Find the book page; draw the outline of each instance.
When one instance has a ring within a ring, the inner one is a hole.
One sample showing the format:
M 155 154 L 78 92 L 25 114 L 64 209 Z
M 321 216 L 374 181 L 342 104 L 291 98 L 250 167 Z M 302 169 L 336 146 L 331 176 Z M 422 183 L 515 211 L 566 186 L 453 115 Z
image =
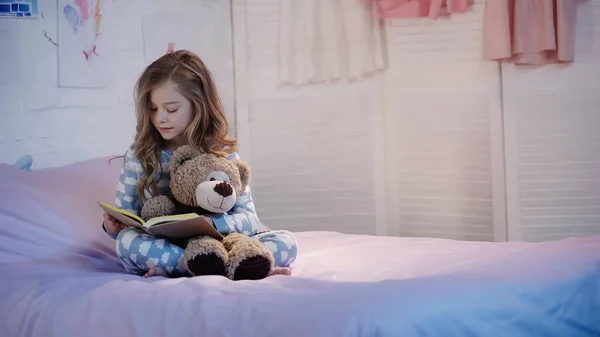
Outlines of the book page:
M 149 220 L 145 222 L 144 227 L 148 228 L 154 226 L 164 223 L 191 219 L 200 217 L 199 216 L 199 215 L 195 213 L 185 213 L 187 214 L 182 214 L 163 216 L 150 219 Z
M 197 217 L 191 219 L 160 224 L 155 225 L 148 228 L 146 230 L 149 234 L 163 237 L 171 239 L 184 239 L 197 236 L 208 235 L 218 240 L 222 240 L 223 236 L 214 228 L 212 224 L 201 217 Z
M 222 240 L 223 236 L 215 229 L 212 223 L 195 213 L 180 214 L 154 218 L 144 223 L 142 219 L 130 213 L 118 209 L 113 206 L 103 202 L 98 202 L 98 204 L 105 212 L 126 225 L 133 227 L 139 228 L 152 235 L 173 239 L 184 239 L 196 236 L 208 235 L 218 240 Z
M 112 216 L 119 221 L 126 225 L 143 229 L 143 222 L 141 218 L 137 218 L 132 213 L 131 216 L 128 216 L 114 207 L 102 202 L 98 202 L 98 205 L 108 214 Z

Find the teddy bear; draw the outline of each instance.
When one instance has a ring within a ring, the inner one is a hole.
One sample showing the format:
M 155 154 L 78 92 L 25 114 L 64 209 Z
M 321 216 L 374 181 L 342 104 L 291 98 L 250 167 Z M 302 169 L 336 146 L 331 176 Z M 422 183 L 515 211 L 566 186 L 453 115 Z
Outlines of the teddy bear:
M 169 162 L 171 197 L 162 195 L 151 198 L 142 206 L 141 217 L 145 220 L 160 216 L 195 212 L 201 215 L 213 213 L 226 213 L 234 207 L 236 201 L 249 184 L 250 176 L 249 166 L 242 160 L 230 160 L 224 157 L 202 152 L 188 145 L 178 147 L 174 152 Z M 210 275 L 221 275 L 233 280 L 251 279 L 255 280 L 265 278 L 274 268 L 274 259 L 272 253 L 259 241 L 239 233 L 229 233 L 221 241 L 209 236 L 194 237 L 176 243 L 184 248 L 184 262 L 187 269 L 193 276 Z

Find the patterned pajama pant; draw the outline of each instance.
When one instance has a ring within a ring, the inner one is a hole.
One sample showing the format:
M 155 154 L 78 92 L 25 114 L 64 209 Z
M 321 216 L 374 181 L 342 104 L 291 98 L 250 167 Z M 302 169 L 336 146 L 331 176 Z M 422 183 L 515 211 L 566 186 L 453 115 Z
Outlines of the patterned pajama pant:
M 183 255 L 184 249 L 164 239 L 151 236 L 139 229 L 126 227 L 118 235 L 116 239 L 116 252 L 124 267 L 130 273 L 141 275 L 145 274 L 152 267 L 157 267 L 168 276 L 175 277 L 190 276 L 183 262 Z M 273 254 L 275 262 L 275 267 L 289 267 L 292 262 L 296 259 L 297 253 L 297 243 L 290 231 L 280 230 L 261 233 L 251 237 L 263 243 Z

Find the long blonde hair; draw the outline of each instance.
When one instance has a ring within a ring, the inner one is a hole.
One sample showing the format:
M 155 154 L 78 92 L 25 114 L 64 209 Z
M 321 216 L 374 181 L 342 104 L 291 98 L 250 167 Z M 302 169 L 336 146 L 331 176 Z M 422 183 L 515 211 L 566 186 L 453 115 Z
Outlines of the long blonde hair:
M 161 152 L 165 144 L 160 134 L 153 125 L 151 120 L 152 112 L 150 108 L 150 94 L 155 87 L 166 82 L 171 81 L 178 86 L 180 93 L 190 101 L 194 113 L 194 117 L 184 133 L 187 144 L 191 145 L 203 152 L 224 156 L 237 151 L 237 140 L 228 136 L 228 122 L 211 73 L 202 60 L 195 53 L 185 50 L 179 50 L 172 53 L 163 55 L 148 66 L 138 80 L 135 89 L 135 101 L 137 121 L 136 134 L 134 144 L 135 153 L 144 170 L 141 178 L 138 183 L 137 190 L 142 201 L 146 199 L 144 190 L 148 189 L 153 197 L 158 193 L 155 178 L 156 173 L 162 171 L 160 167 Z

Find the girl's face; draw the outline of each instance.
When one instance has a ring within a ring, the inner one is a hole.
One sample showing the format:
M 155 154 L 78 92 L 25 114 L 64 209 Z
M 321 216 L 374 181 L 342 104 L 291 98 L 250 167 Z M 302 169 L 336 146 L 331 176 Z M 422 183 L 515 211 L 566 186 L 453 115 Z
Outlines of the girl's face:
M 182 145 L 185 140 L 183 137 L 184 132 L 192 120 L 194 116 L 191 103 L 185 97 L 179 93 L 177 86 L 173 83 L 169 81 L 153 89 L 150 95 L 150 108 L 152 113 L 151 117 L 153 125 L 167 142 L 168 147 L 172 147 Z

